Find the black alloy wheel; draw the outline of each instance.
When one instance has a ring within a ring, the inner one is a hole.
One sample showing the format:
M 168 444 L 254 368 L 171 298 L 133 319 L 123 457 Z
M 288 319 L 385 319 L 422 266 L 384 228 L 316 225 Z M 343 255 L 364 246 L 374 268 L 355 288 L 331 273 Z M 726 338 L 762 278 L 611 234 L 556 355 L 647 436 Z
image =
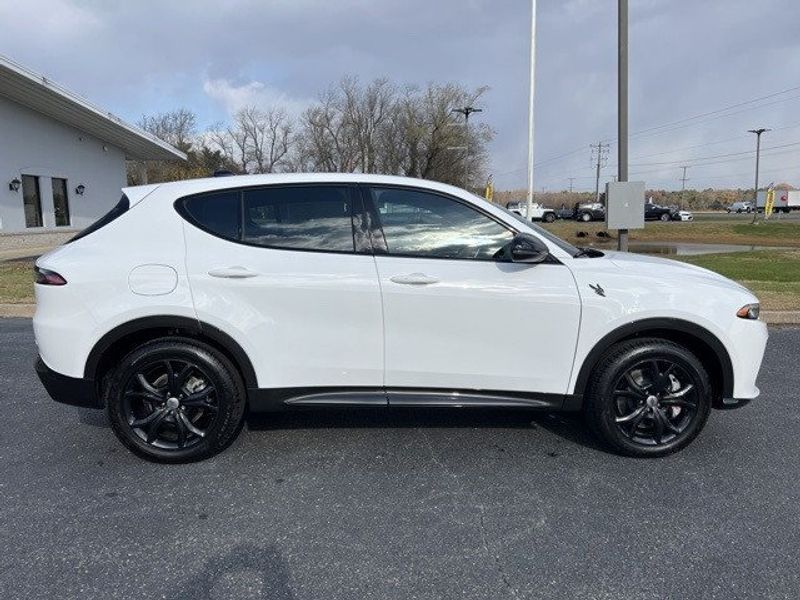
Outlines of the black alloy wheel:
M 698 412 L 698 392 L 691 378 L 681 366 L 669 359 L 650 358 L 634 365 L 618 377 L 613 393 L 616 425 L 621 434 L 636 443 L 655 446 L 669 443 L 681 436 Z
M 123 358 L 111 378 L 106 397 L 107 410 L 112 428 L 124 445 L 139 456 L 159 462 L 186 462 L 203 459 L 220 452 L 236 438 L 243 424 L 246 401 L 246 392 L 238 371 L 228 358 L 217 350 L 199 341 L 187 338 L 171 337 L 150 341 L 136 348 Z
M 584 412 L 589 425 L 599 438 L 621 454 L 640 457 L 658 457 L 677 451 L 689 444 L 703 428 L 710 412 L 712 394 L 710 380 L 702 363 L 686 348 L 671 341 L 655 338 L 630 339 L 616 344 L 598 362 L 589 381 L 584 402 Z
M 122 412 L 132 432 L 148 444 L 165 449 L 184 449 L 199 443 L 213 426 L 219 411 L 216 388 L 199 365 L 183 360 L 166 358 L 142 364 L 127 380 L 123 393 Z

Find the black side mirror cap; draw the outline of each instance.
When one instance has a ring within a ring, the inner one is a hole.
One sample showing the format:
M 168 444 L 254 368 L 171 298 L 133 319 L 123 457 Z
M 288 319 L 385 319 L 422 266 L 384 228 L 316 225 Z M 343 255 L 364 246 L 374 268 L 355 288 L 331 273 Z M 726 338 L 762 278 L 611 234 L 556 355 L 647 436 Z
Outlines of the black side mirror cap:
M 535 264 L 545 261 L 549 255 L 549 250 L 546 245 L 533 235 L 525 233 L 519 233 L 513 239 L 505 248 L 504 257 L 507 261 L 516 263 Z

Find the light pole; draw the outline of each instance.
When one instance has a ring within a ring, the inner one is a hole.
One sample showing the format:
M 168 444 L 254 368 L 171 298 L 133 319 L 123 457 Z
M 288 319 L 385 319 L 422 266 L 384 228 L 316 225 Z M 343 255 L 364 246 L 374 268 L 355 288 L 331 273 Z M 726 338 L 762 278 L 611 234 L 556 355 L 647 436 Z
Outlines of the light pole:
M 760 128 L 748 130 L 748 132 L 756 134 L 757 138 L 756 154 L 755 173 L 754 199 L 753 206 L 753 217 L 752 224 L 756 223 L 758 213 L 757 200 L 758 189 L 759 169 L 760 147 L 760 138 L 763 133 L 771 130 L 767 128 Z
M 618 7 L 618 182 L 628 182 L 628 0 L 618 0 Z M 628 229 L 619 229 L 618 234 L 618 250 L 628 252 Z
M 479 108 L 475 108 L 471 106 L 465 106 L 461 108 L 454 108 L 451 112 L 459 113 L 464 115 L 465 123 L 465 153 L 464 176 L 464 188 L 468 190 L 469 176 L 469 124 L 468 126 L 470 114 L 475 113 L 483 112 L 483 110 Z
M 534 145 L 534 115 L 535 81 L 536 17 L 536 0 L 531 0 L 531 24 L 530 47 L 530 60 L 529 91 L 528 138 L 528 170 L 527 177 L 528 181 L 527 200 L 527 213 L 529 219 L 532 212 L 533 195 L 534 183 L 533 179 Z

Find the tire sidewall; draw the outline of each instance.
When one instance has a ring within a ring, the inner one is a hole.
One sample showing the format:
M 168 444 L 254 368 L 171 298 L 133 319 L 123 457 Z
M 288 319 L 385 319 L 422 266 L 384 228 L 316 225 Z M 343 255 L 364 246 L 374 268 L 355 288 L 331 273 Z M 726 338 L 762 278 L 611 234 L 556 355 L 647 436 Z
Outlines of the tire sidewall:
M 697 436 L 704 426 L 711 408 L 711 387 L 708 375 L 699 360 L 688 350 L 674 343 L 658 340 L 648 340 L 635 344 L 628 344 L 609 354 L 601 366 L 600 371 L 592 383 L 590 393 L 590 417 L 597 432 L 617 450 L 626 455 L 644 457 L 655 457 L 667 455 L 686 446 Z M 653 447 L 634 442 L 619 431 L 615 422 L 614 404 L 611 392 L 619 376 L 639 362 L 652 358 L 667 359 L 675 362 L 686 371 L 698 392 L 697 397 L 697 413 L 685 431 L 676 440 Z
M 113 431 L 124 445 L 139 456 L 158 462 L 189 462 L 206 458 L 221 451 L 235 439 L 243 423 L 246 403 L 244 387 L 236 369 L 223 355 L 213 349 L 195 341 L 166 339 L 148 343 L 134 350 L 122 359 L 112 378 L 106 399 L 107 412 Z M 218 410 L 215 423 L 202 441 L 186 449 L 161 449 L 148 444 L 132 431 L 122 410 L 122 398 L 127 382 L 148 363 L 167 359 L 197 362 L 215 388 Z

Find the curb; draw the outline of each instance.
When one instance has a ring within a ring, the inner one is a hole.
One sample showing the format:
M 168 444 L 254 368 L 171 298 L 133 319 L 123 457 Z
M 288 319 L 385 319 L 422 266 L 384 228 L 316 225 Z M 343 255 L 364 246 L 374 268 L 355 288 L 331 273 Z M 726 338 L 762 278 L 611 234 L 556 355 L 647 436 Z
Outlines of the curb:
M 800 325 L 800 311 L 763 311 L 762 309 L 760 318 L 768 324 L 773 325 Z M 31 318 L 35 311 L 35 304 L 0 304 L 0 318 L 11 317 Z

